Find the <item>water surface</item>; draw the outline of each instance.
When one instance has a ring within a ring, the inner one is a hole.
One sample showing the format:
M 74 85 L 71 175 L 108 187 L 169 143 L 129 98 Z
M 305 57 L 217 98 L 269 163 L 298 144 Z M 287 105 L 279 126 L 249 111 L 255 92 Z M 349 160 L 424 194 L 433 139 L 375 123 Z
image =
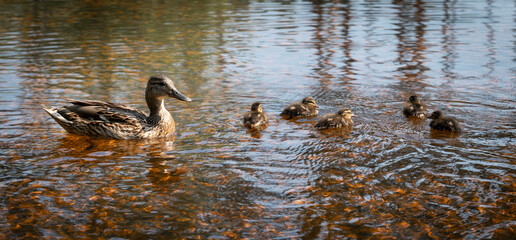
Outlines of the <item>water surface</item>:
M 175 238 L 326 239 L 403 238 L 426 239 L 486 238 L 503 239 L 513 236 L 516 223 L 515 189 L 516 77 L 516 4 L 503 1 L 133 1 L 7 1 L 0 2 L 0 192 L 0 239 L 36 238 L 41 239 L 81 238 L 86 239 L 166 239 Z M 166 104 L 176 120 L 177 131 L 174 137 L 150 140 L 105 140 L 68 134 L 43 111 L 41 105 L 57 106 L 65 104 L 66 99 L 93 99 L 122 103 L 147 111 L 143 95 L 148 76 L 162 72 L 171 77 L 180 91 L 193 99 L 190 104 L 169 99 Z M 353 128 L 322 132 L 312 129 L 318 118 L 288 121 L 277 116 L 288 103 L 299 101 L 306 96 L 315 97 L 322 115 L 348 105 L 357 116 Z M 440 110 L 460 120 L 464 130 L 460 135 L 429 131 L 428 121 L 410 121 L 401 116 L 401 104 L 412 94 L 418 94 L 432 110 Z M 240 121 L 254 101 L 261 101 L 270 119 L 268 127 L 259 133 L 247 131 Z

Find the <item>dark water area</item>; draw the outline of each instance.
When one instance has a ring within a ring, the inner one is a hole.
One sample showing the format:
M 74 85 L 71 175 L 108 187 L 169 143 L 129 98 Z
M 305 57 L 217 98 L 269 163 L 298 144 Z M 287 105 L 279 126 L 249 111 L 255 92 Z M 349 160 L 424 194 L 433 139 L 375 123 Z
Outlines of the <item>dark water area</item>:
M 511 1 L 445 1 L 87 1 L 19 1 L 3 0 L 0 6 L 0 239 L 345 239 L 509 239 L 515 236 L 516 220 L 516 46 L 516 4 Z M 41 105 L 62 106 L 69 99 L 90 99 L 122 103 L 146 111 L 144 92 L 147 78 L 157 73 L 168 74 L 180 91 L 194 100 L 190 104 L 167 98 L 166 105 L 176 121 L 175 137 L 147 140 L 107 140 L 68 134 L 43 111 Z M 301 100 L 305 96 L 313 96 L 320 107 L 320 116 L 348 106 L 356 116 L 352 128 L 319 132 L 313 128 L 318 118 L 285 120 L 278 115 L 287 104 Z M 428 120 L 407 120 L 401 113 L 402 103 L 412 94 L 418 94 L 431 110 L 439 110 L 458 119 L 464 130 L 459 135 L 430 131 Z M 261 102 L 270 122 L 262 132 L 249 132 L 242 124 L 242 116 L 256 100 Z

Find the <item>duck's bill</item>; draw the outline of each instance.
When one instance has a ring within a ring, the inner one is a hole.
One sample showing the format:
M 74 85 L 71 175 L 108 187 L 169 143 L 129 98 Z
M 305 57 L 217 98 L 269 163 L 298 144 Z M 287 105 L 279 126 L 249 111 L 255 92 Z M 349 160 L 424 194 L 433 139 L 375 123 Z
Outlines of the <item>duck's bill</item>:
M 169 96 L 177 99 L 182 101 L 191 102 L 192 100 L 188 97 L 179 92 L 177 89 L 173 89 L 169 94 Z

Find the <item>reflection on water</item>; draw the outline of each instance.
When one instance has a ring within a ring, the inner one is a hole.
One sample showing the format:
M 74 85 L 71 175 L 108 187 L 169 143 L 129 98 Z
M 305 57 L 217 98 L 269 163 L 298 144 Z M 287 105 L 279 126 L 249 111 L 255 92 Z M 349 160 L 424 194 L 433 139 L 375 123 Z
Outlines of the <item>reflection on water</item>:
M 484 238 L 505 239 L 514 235 L 515 219 L 515 93 L 515 5 L 500 1 L 394 1 L 390 2 L 336 1 L 167 1 L 27 1 L 0 2 L 0 190 L 0 238 L 88 238 L 158 239 L 181 238 L 304 238 L 308 239 L 417 238 Z M 156 73 L 165 73 L 173 79 L 177 87 L 194 100 L 190 103 L 168 100 L 166 104 L 176 120 L 177 136 L 166 139 L 120 141 L 74 136 L 66 133 L 42 109 L 40 105 L 63 105 L 66 99 L 95 99 L 124 103 L 146 111 L 143 95 L 147 78 Z M 348 105 L 357 116 L 353 127 L 338 130 L 318 131 L 312 129 L 318 118 L 284 120 L 278 115 L 287 103 L 300 101 L 304 96 L 313 96 L 320 106 L 321 115 Z M 419 94 L 432 110 L 440 110 L 459 119 L 465 131 L 460 134 L 430 131 L 428 120 L 406 120 L 401 113 L 401 104 L 412 94 Z M 269 117 L 269 125 L 261 131 L 248 131 L 242 124 L 242 116 L 254 101 L 260 101 Z

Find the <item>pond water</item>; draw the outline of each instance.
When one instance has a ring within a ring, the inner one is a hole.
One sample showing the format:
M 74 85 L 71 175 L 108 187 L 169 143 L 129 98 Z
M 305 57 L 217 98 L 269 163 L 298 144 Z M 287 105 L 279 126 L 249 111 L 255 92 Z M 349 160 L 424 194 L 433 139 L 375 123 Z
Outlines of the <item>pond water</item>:
M 430 239 L 454 238 L 477 239 L 482 238 L 505 239 L 514 236 L 516 224 L 516 88 L 516 4 L 508 0 L 446 1 L 236 1 L 61 1 L 5 0 L 0 5 L 0 239 L 170 239 L 177 238 L 226 239 L 330 239 L 399 238 Z M 148 112 L 143 96 L 147 78 L 157 73 L 169 75 L 180 91 L 194 100 L 190 104 L 167 98 L 166 105 L 175 118 L 177 130 L 174 137 L 149 140 L 106 140 L 68 134 L 43 111 L 41 105 L 62 106 L 69 99 L 91 99 L 122 103 Z M 301 100 L 305 96 L 314 96 L 323 115 L 348 105 L 355 115 L 355 124 L 349 129 L 321 132 L 312 128 L 318 118 L 285 120 L 278 115 L 287 104 Z M 432 110 L 440 110 L 460 121 L 464 130 L 460 135 L 430 131 L 428 120 L 414 121 L 403 118 L 401 104 L 413 93 L 419 95 Z M 242 126 L 242 116 L 256 100 L 261 102 L 271 122 L 260 132 L 249 132 Z

